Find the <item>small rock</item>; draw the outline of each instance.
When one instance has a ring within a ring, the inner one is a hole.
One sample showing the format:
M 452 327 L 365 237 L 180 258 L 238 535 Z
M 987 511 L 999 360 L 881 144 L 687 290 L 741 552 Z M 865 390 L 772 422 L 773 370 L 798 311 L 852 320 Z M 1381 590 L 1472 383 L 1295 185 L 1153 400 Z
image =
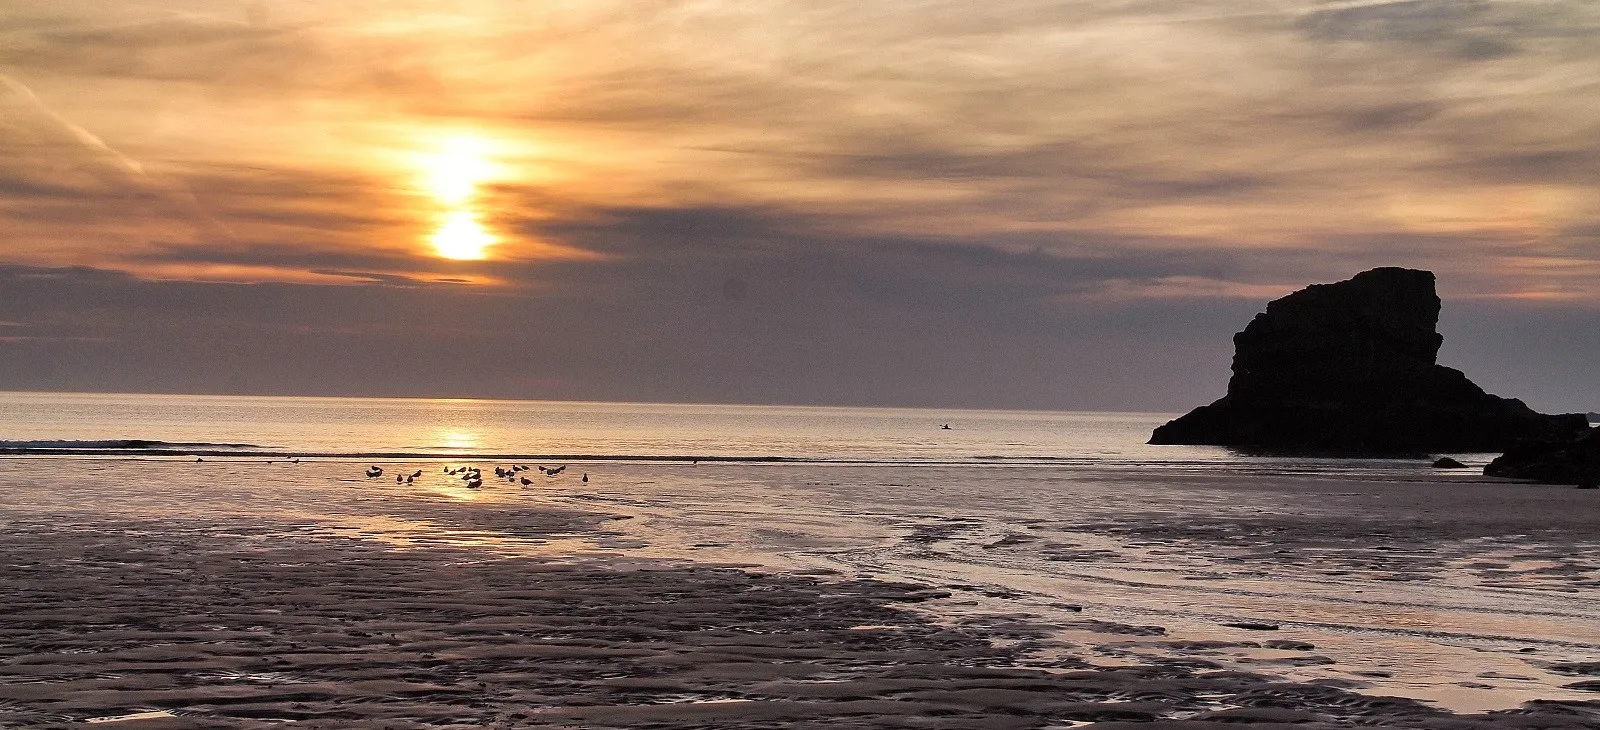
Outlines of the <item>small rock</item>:
M 1449 469 L 1464 468 L 1467 466 L 1461 462 L 1450 457 L 1441 457 L 1431 464 L 1433 468 L 1444 469 Z
M 1275 631 L 1279 629 L 1279 625 L 1255 622 L 1229 622 L 1222 625 L 1241 629 L 1263 631 Z
M 1600 429 L 1593 429 L 1579 439 L 1535 442 L 1519 445 L 1508 450 L 1485 467 L 1484 474 L 1490 476 L 1532 480 L 1545 483 L 1576 485 L 1580 488 L 1593 488 L 1600 479 Z

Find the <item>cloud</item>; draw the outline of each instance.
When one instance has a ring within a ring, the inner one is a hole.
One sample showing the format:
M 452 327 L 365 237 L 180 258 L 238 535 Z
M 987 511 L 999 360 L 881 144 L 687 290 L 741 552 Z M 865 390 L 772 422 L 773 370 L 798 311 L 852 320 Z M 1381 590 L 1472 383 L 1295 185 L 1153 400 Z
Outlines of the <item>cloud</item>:
M 1126 309 L 1087 302 L 1066 306 L 1012 293 L 1003 273 L 964 260 L 926 261 L 906 288 L 841 275 L 864 263 L 833 251 L 809 260 L 794 254 L 766 263 L 744 255 L 674 269 L 634 287 L 638 270 L 574 270 L 575 286 L 509 297 L 472 287 L 321 286 L 150 281 L 85 270 L 0 270 L 0 306 L 34 323 L 38 340 L 0 345 L 1 387 L 146 389 L 187 391 L 779 402 L 1107 407 L 1122 398 L 1112 383 L 1193 359 L 1198 351 L 1225 362 L 1225 332 L 1210 343 L 1199 342 L 1197 321 L 1225 330 L 1229 318 L 1184 304 Z M 1194 382 L 1146 389 L 1136 405 L 1153 406 L 1189 395 L 1186 390 L 1219 383 Z M 1124 325 L 1166 339 L 1110 337 L 1112 329 Z M 748 282 L 743 298 L 724 295 L 730 276 Z
M 21 72 L 63 74 L 86 77 L 172 82 L 203 82 L 213 84 L 243 84 L 248 87 L 279 86 L 292 80 L 297 71 L 316 59 L 320 51 L 308 35 L 291 28 L 267 28 L 211 17 L 162 13 L 134 20 L 102 20 L 97 13 L 87 13 L 76 23 L 60 16 L 0 25 L 0 65 Z
M 1595 27 L 1595 14 L 1571 2 L 1177 3 L 1099 6 L 1018 1 L 983 6 L 944 2 L 818 6 L 806 3 L 598 3 L 554 13 L 503 2 L 365 3 L 315 13 L 271 5 L 268 26 L 178 11 L 98 22 L 86 11 L 80 28 L 53 26 L 28 37 L 60 54 L 27 53 L 39 73 L 118 78 L 132 72 L 204 86 L 202 102 L 255 122 L 260 146 L 288 143 L 287 154 L 336 152 L 280 135 L 294 128 L 324 127 L 365 146 L 405 125 L 465 125 L 528 140 L 542 150 L 516 163 L 551 171 L 574 202 L 609 207 L 640 199 L 671 206 L 762 203 L 845 216 L 876 216 L 879 229 L 980 231 L 1025 227 L 1210 236 L 1217 244 L 1304 246 L 1298 235 L 1393 227 L 1384 198 L 1394 192 L 1471 187 L 1475 160 L 1592 150 L 1581 131 L 1594 114 L 1540 91 L 1545 85 L 1599 83 L 1574 27 Z M 1522 53 L 1473 65 L 1436 53 L 1437 38 L 1465 35 L 1529 46 Z M 103 47 L 139 56 L 100 70 L 72 65 Z M 273 83 L 252 84 L 233 72 L 259 62 L 280 74 Z M 370 178 L 376 160 L 352 155 L 350 173 Z
M 1407 43 L 1430 42 L 1451 35 L 1485 13 L 1490 3 L 1480 0 L 1359 0 L 1355 2 L 1331 3 L 1304 14 L 1298 24 L 1309 36 L 1322 40 L 1370 40 Z

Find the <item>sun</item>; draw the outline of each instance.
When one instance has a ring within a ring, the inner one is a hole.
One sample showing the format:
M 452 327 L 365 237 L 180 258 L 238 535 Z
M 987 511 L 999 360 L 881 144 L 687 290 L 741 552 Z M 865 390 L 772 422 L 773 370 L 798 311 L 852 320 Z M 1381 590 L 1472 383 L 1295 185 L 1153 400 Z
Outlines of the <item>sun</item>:
M 492 161 L 492 151 L 489 144 L 481 138 L 469 135 L 456 135 L 439 139 L 432 152 L 419 156 L 420 189 L 433 199 L 440 209 L 436 226 L 429 240 L 436 254 L 443 258 L 459 260 L 481 260 L 487 258 L 489 249 L 500 240 L 482 223 L 484 216 L 480 199 L 480 186 L 496 177 L 497 167 Z
M 444 258 L 459 260 L 481 260 L 487 257 L 487 249 L 499 240 L 486 229 L 478 219 L 476 213 L 470 210 L 455 210 L 445 213 L 431 238 L 431 242 L 438 255 Z

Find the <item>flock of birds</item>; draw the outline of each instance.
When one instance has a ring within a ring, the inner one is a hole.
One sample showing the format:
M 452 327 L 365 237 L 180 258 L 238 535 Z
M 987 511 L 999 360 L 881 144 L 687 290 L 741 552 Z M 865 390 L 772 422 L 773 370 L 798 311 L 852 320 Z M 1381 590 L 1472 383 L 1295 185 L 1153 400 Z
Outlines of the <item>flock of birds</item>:
M 494 466 L 493 471 L 496 478 L 505 480 L 514 484 L 518 482 L 523 486 L 533 485 L 533 481 L 522 474 L 535 468 L 548 477 L 555 477 L 566 471 L 567 464 L 555 467 L 515 465 L 509 468 Z M 445 475 L 459 477 L 468 489 L 480 489 L 483 485 L 483 475 L 481 469 L 475 466 L 464 466 L 455 468 L 445 467 L 442 470 Z M 423 476 L 423 471 L 419 469 L 410 474 L 398 474 L 395 478 L 396 484 L 412 484 Z M 367 478 L 381 478 L 384 474 L 384 469 L 374 464 L 365 471 Z M 582 482 L 587 483 L 589 479 L 587 473 L 583 473 Z

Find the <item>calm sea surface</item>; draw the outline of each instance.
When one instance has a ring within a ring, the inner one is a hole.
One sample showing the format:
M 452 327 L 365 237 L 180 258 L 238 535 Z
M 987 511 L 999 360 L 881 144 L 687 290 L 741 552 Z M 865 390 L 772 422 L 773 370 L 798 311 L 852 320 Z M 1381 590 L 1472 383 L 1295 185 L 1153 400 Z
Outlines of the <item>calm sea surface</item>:
M 0 392 L 0 446 L 92 446 L 99 442 L 130 439 L 200 447 L 239 444 L 252 451 L 325 455 L 402 454 L 421 456 L 517 455 L 628 459 L 670 457 L 925 463 L 1026 462 L 1139 466 L 1228 465 L 1246 468 L 1408 470 L 1420 469 L 1418 460 L 1326 460 L 1245 456 L 1220 447 L 1146 446 L 1150 431 L 1176 414 L 525 401 L 80 394 Z

